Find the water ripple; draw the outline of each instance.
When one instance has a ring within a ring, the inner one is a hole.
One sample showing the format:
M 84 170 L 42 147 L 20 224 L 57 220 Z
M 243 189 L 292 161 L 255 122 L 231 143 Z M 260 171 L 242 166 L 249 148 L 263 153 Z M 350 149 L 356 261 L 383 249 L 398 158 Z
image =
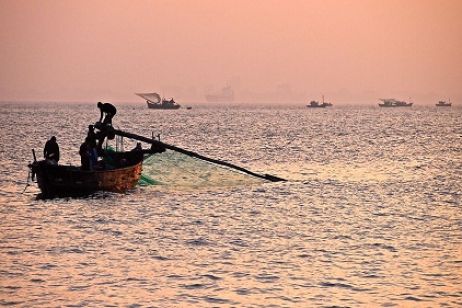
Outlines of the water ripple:
M 36 187 L 31 186 L 22 194 L 27 178 L 27 165 L 32 159 L 30 149 L 35 148 L 38 154 L 51 133 L 56 134 L 62 151 L 63 164 L 79 165 L 77 150 L 89 124 L 99 117 L 86 105 L 5 105 L 0 105 L 0 215 L 0 248 L 1 306 L 130 307 L 238 306 L 243 307 L 342 307 L 461 306 L 460 286 L 462 267 L 461 251 L 462 205 L 461 108 L 440 111 L 427 107 L 388 111 L 377 108 L 349 107 L 317 111 L 304 108 L 199 108 L 169 112 L 157 112 L 133 105 L 120 106 L 114 122 L 117 127 L 146 136 L 160 132 L 163 141 L 215 158 L 221 158 L 258 172 L 274 174 L 289 179 L 282 183 L 265 183 L 169 152 L 152 157 L 152 164 L 146 164 L 145 171 L 164 184 L 138 188 L 129 194 L 98 193 L 83 199 L 35 200 Z M 125 140 L 127 148 L 135 145 Z

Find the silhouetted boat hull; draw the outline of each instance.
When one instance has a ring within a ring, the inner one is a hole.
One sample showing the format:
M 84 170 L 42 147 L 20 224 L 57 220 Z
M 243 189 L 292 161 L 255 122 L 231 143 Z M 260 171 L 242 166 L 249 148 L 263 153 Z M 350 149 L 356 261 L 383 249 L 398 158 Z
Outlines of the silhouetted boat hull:
M 163 103 L 155 103 L 147 101 L 148 108 L 153 109 L 178 109 L 181 107 L 180 105 L 175 103 L 171 104 Z
M 315 101 L 311 101 L 310 104 L 306 105 L 306 107 L 311 108 L 321 108 L 332 107 L 333 105 L 332 103 L 326 102 L 322 102 L 322 103 Z
M 83 170 L 79 167 L 71 166 L 51 165 L 44 161 L 37 161 L 29 165 L 30 168 L 37 178 L 37 182 L 42 194 L 40 197 L 45 198 L 82 196 L 89 195 L 98 191 L 103 191 L 123 193 L 135 187 L 141 175 L 143 155 L 142 153 L 127 152 L 123 153 L 115 153 L 119 162 L 123 162 L 124 166 L 119 166 L 113 169 L 89 171 Z
M 451 107 L 452 105 L 452 103 L 451 102 L 447 103 L 444 101 L 440 101 L 435 105 L 438 107 Z
M 324 105 L 320 105 L 322 104 L 318 105 L 307 105 L 307 108 L 325 108 L 328 106 Z
M 400 101 L 393 99 L 380 99 L 384 102 L 382 103 L 378 103 L 379 107 L 410 107 L 414 104 L 412 103 L 408 103 L 404 101 Z
M 409 103 L 405 105 L 393 105 L 379 104 L 379 107 L 412 107 L 413 103 Z

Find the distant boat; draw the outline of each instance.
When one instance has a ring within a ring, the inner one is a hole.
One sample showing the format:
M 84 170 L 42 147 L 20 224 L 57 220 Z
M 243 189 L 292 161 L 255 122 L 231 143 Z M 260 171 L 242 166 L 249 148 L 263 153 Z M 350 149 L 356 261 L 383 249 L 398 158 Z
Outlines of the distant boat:
M 435 105 L 438 107 L 451 107 L 452 105 L 452 103 L 450 102 L 440 101 Z
M 316 101 L 311 101 L 310 104 L 307 105 L 308 108 L 323 108 L 327 107 L 325 103 L 320 103 Z
M 399 101 L 395 99 L 379 99 L 384 103 L 379 103 L 379 106 L 382 107 L 410 107 L 414 104 L 412 103 L 408 103 L 404 101 Z
M 153 109 L 178 109 L 182 106 L 178 104 L 172 98 L 169 100 L 160 97 L 160 95 L 156 93 L 134 93 L 137 95 L 141 97 L 146 100 L 146 101 L 148 108 Z
M 310 102 L 311 103 L 306 106 L 309 108 L 319 108 L 332 107 L 333 105 L 332 103 L 326 102 L 324 100 L 324 96 L 322 96 L 322 103 L 315 101 L 314 100 Z
M 234 100 L 234 90 L 230 87 L 229 86 L 224 88 L 219 92 L 221 93 L 207 94 L 205 97 L 208 102 L 233 102 Z
M 185 109 L 190 110 L 193 108 L 190 106 L 189 106 Z

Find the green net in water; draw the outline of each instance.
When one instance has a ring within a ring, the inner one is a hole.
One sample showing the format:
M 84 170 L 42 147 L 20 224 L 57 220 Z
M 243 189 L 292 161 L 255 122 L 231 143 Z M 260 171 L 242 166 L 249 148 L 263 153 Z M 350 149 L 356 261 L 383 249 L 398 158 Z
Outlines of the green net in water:
M 180 187 L 199 188 L 205 188 L 213 186 L 226 186 L 245 185 L 264 182 L 264 180 L 255 177 L 226 167 L 191 157 L 187 155 L 173 151 L 168 150 L 162 153 L 152 155 L 146 158 L 143 162 L 143 172 L 139 182 L 140 185 L 164 185 Z

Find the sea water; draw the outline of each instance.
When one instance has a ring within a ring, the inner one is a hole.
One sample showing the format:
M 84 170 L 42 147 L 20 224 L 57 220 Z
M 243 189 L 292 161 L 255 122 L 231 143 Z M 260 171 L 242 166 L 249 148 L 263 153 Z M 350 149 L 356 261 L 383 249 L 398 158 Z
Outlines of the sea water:
M 159 135 L 162 141 L 214 158 L 224 160 L 260 173 L 267 173 L 286 178 L 287 182 L 270 183 L 198 162 L 171 152 L 152 157 L 144 169 L 159 185 L 138 187 L 127 194 L 102 193 L 80 199 L 36 200 L 37 186 L 27 186 L 28 164 L 33 160 L 31 148 L 41 160 L 44 143 L 54 134 L 61 148 L 61 164 L 79 165 L 78 149 L 86 134 L 87 127 L 100 117 L 95 104 L 72 105 L 60 104 L 4 104 L 0 108 L 0 304 L 27 307 L 208 307 L 436 307 L 460 307 L 462 303 L 462 108 L 415 107 L 382 109 L 375 106 L 346 106 L 312 110 L 303 106 L 281 107 L 195 107 L 191 110 L 149 110 L 141 105 L 118 105 L 118 112 L 113 121 L 115 127 L 145 136 Z M 124 146 L 127 150 L 136 144 L 125 139 Z

